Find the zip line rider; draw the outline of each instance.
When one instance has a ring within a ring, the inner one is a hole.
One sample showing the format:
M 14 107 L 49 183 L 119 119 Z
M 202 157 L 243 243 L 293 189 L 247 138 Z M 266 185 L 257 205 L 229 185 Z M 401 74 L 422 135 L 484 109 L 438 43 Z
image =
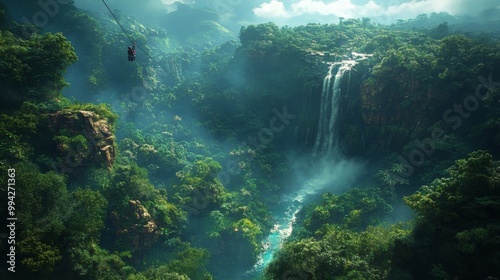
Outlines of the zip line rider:
M 134 41 L 133 46 L 134 47 L 129 46 L 128 49 L 128 61 L 133 62 L 135 60 L 136 56 L 136 44 Z
M 102 0 L 102 1 L 113 17 L 122 30 L 129 40 L 133 43 L 133 47 L 128 46 L 128 61 L 132 62 L 135 61 L 136 55 L 136 41 L 135 43 L 121 24 L 118 19 L 114 14 L 111 9 L 107 4 L 105 0 Z M 139 47 L 137 48 L 140 50 L 150 58 L 152 59 L 152 58 L 149 54 Z

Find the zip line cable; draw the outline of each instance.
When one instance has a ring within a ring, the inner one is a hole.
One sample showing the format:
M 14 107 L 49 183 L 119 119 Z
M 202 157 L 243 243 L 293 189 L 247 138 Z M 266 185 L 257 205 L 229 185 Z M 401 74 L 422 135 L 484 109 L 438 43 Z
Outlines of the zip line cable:
M 120 23 L 119 21 L 110 8 L 105 1 L 106 0 L 102 0 L 102 1 L 105 5 L 123 31 L 129 40 L 134 44 L 134 42 L 125 29 Z M 163 66 L 164 65 L 162 65 L 152 57 L 145 51 L 143 49 L 136 45 L 136 47 L 149 57 L 152 61 L 153 62 L 155 62 L 162 70 L 167 72 Z
M 102 0 L 102 1 L 105 5 L 114 18 L 115 20 L 121 28 L 125 34 L 131 42 L 132 44 L 136 44 L 134 42 L 122 25 L 121 25 L 119 21 L 110 8 L 105 1 L 106 0 Z M 138 46 L 136 47 L 140 50 L 150 58 L 153 59 L 149 54 Z

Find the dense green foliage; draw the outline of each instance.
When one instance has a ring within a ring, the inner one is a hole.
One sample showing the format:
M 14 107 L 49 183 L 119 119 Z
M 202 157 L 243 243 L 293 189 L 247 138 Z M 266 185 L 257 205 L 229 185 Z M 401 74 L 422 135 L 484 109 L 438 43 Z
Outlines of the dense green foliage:
M 354 67 L 341 109 L 340 145 L 346 157 L 355 156 L 372 163 L 355 187 L 348 184 L 344 193 L 324 193 L 299 211 L 292 236 L 276 255 L 262 277 L 266 279 L 476 279 L 499 276 L 499 165 L 495 159 L 500 155 L 499 106 L 500 90 L 496 82 L 500 57 L 498 40 L 452 31 L 440 20 L 447 15 L 432 15 L 389 26 L 374 25 L 369 19 L 344 20 L 339 24 L 280 27 L 272 23 L 241 27 L 237 43 L 211 12 L 182 8 L 165 19 L 166 26 L 187 15 L 199 15 L 183 33 L 145 26 L 133 18 L 114 11 L 141 48 L 135 63 L 128 63 L 121 50 L 129 43 L 110 17 L 78 10 L 68 1 L 51 20 L 47 29 L 65 32 L 55 33 L 11 21 L 0 5 L 0 91 L 0 173 L 16 169 L 17 272 L 24 279 L 231 279 L 250 269 L 263 249 L 262 244 L 275 222 L 271 212 L 285 195 L 302 183 L 300 164 L 291 160 L 311 153 L 317 131 L 322 82 L 329 63 L 352 57 L 361 52 L 373 55 Z M 401 197 L 417 216 L 413 222 L 388 224 Z M 67 90 L 73 101 L 61 96 L 66 68 L 75 62 L 78 85 Z M 204 42 L 214 35 L 229 41 L 217 46 Z M 20 1 L 30 13 L 38 10 L 36 2 Z M 415 150 L 424 156 L 416 161 Z M 1 217 L 7 217 L 6 209 L 1 208 Z M 8 177 L 1 176 L 4 187 Z M 7 204 L 5 195 L 0 203 Z
M 74 52 L 73 47 L 69 44 L 61 33 L 38 35 L 34 35 L 28 40 L 24 40 L 15 36 L 8 31 L 3 30 L 0 34 L 0 54 L 2 58 L 0 65 L 1 78 L 3 83 L 2 88 L 2 96 L 0 100 L 3 108 L 19 105 L 24 101 L 44 101 L 59 97 L 62 89 L 68 85 L 64 80 L 64 72 L 67 66 L 76 61 L 77 57 Z
M 498 202 L 500 183 L 500 174 L 499 163 L 493 160 L 491 155 L 482 150 L 470 154 L 468 158 L 459 160 L 447 171 L 449 175 L 443 178 L 437 179 L 427 186 L 423 186 L 414 194 L 405 198 L 405 202 L 417 213 L 416 223 L 411 236 L 397 244 L 395 260 L 396 266 L 415 278 L 440 279 L 447 279 L 456 277 L 467 279 L 483 279 L 498 275 L 500 240 L 498 239 L 500 227 Z
M 386 215 L 392 212 L 392 204 L 395 199 L 395 194 L 388 189 L 366 188 L 363 189 L 353 188 L 340 195 L 336 195 L 329 193 L 324 194 L 321 201 L 318 205 L 312 204 L 307 207 L 303 214 L 303 222 L 299 217 L 299 223 L 302 223 L 304 228 L 300 229 L 296 228 L 299 237 L 307 237 L 311 236 L 318 231 L 322 231 L 321 227 L 325 224 L 333 224 L 340 225 L 353 230 L 363 230 L 369 225 L 373 226 L 378 224 L 383 220 Z
M 498 238 L 500 226 L 498 201 L 500 182 L 499 163 L 493 160 L 491 155 L 482 150 L 470 154 L 468 159 L 461 159 L 448 169 L 448 176 L 435 180 L 430 186 L 423 186 L 414 194 L 404 198 L 405 202 L 416 212 L 417 216 L 414 226 L 409 230 L 401 225 L 394 225 L 389 227 L 369 226 L 352 230 L 353 212 L 357 212 L 358 220 L 372 218 L 371 213 L 364 212 L 371 207 L 365 202 L 374 198 L 370 196 L 359 199 L 353 199 L 350 193 L 360 193 L 356 188 L 340 196 L 325 195 L 322 204 L 329 203 L 333 209 L 329 211 L 323 205 L 314 207 L 312 211 L 308 211 L 304 225 L 307 229 L 314 220 L 321 219 L 325 222 L 313 237 L 304 236 L 304 232 L 299 230 L 300 239 L 286 243 L 275 260 L 271 263 L 266 272 L 270 279 L 279 279 L 288 272 L 306 279 L 485 279 L 497 275 L 500 258 L 498 254 L 500 244 Z M 366 205 L 361 209 L 352 211 L 340 222 L 328 217 L 332 210 L 341 208 L 353 202 L 360 202 Z M 334 200 L 343 196 L 344 200 Z
M 266 271 L 267 279 L 295 279 L 291 278 L 318 280 L 325 279 L 387 279 L 391 266 L 391 259 L 393 255 L 394 241 L 406 236 L 407 232 L 402 226 L 394 225 L 389 228 L 379 227 L 369 227 L 360 233 L 330 225 L 326 225 L 323 233 L 318 238 L 307 238 L 285 244 L 274 261 L 269 266 Z

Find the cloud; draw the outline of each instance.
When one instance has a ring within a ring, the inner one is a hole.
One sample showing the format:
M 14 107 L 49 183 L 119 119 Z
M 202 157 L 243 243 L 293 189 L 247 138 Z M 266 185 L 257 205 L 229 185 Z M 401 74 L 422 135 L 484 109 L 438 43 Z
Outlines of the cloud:
M 459 15 L 466 14 L 475 15 L 487 9 L 496 8 L 494 7 L 500 6 L 499 0 L 442 0 L 438 1 L 430 0 L 414 0 L 396 5 L 392 5 L 388 7 L 384 15 L 393 16 L 402 15 L 403 19 L 412 18 L 424 13 L 428 14 L 433 13 L 446 12 L 452 15 Z
M 296 15 L 301 15 L 305 13 L 316 13 L 322 15 L 329 15 L 346 16 L 347 14 L 351 14 L 356 10 L 356 6 L 352 4 L 350 0 L 340 0 L 330 3 L 326 3 L 322 1 L 310 0 L 303 0 L 299 2 L 292 4 L 293 13 Z
M 364 17 L 377 18 L 404 19 L 414 18 L 421 14 L 425 14 L 444 12 L 454 15 L 467 14 L 476 14 L 487 9 L 499 8 L 500 4 L 499 0 L 417 0 L 401 1 L 397 2 L 393 1 L 373 0 L 360 1 L 354 0 L 296 0 L 292 2 L 289 9 L 286 9 L 284 3 L 276 0 L 271 0 L 270 2 L 262 4 L 253 10 L 256 16 L 268 18 L 282 18 L 286 17 L 293 18 L 315 15 L 324 16 L 331 16 L 349 18 L 357 18 Z
M 265 18 L 284 18 L 289 16 L 289 15 L 285 8 L 284 3 L 276 0 L 271 0 L 271 2 L 261 4 L 258 8 L 254 8 L 253 11 L 257 16 Z
M 114 0 L 106 0 L 106 2 L 112 10 L 117 9 L 132 15 L 139 14 L 145 14 L 153 12 L 164 12 L 172 9 L 176 7 L 180 4 L 184 4 L 191 5 L 196 1 L 192 0 L 141 0 L 140 3 L 132 1 Z M 102 11 L 106 9 L 101 1 L 75 0 L 75 6 L 79 8 L 88 10 L 97 11 Z
M 451 14 L 457 14 L 457 7 L 454 3 L 458 2 L 455 0 L 444 0 L 438 1 L 427 0 L 423 1 L 413 1 L 404 3 L 397 5 L 389 6 L 385 12 L 386 15 L 390 16 L 394 16 L 399 14 L 404 15 L 405 18 L 415 17 L 420 14 L 438 12 L 447 12 Z
M 171 5 L 177 2 L 185 4 L 187 2 L 183 0 L 178 1 L 180 0 L 162 0 L 160 1 L 167 5 Z

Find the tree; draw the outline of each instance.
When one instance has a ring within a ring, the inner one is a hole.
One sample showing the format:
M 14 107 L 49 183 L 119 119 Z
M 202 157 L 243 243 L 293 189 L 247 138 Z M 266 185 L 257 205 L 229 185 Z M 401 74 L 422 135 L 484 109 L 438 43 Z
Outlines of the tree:
M 447 278 L 456 277 L 460 279 L 482 279 L 499 275 L 500 256 L 498 252 L 500 248 L 500 203 L 497 199 L 500 195 L 500 171 L 498 163 L 494 161 L 491 155 L 484 151 L 477 151 L 470 154 L 468 158 L 458 160 L 448 171 L 448 177 L 437 179 L 429 185 L 421 187 L 419 191 L 403 199 L 418 215 L 415 228 L 409 240 L 400 243 L 395 247 L 397 252 L 413 252 L 404 254 L 398 253 L 395 257 L 396 267 L 405 270 L 418 279 L 442 279 L 442 274 Z
M 42 240 L 38 237 L 34 236 L 30 236 L 18 242 L 19 253 L 23 256 L 21 261 L 22 267 L 26 268 L 29 272 L 35 274 L 48 275 L 53 272 L 56 268 L 56 264 L 62 259 L 60 249 L 55 245 L 48 245 Z M 19 270 L 16 272 L 23 274 L 22 268 L 20 272 Z
M 68 198 L 65 181 L 64 177 L 53 172 L 41 173 L 35 165 L 24 163 L 15 166 L 16 172 L 16 184 L 23 187 L 16 194 L 16 202 L 15 211 L 18 222 L 16 225 L 18 247 L 22 266 L 19 273 L 43 273 L 48 274 L 52 272 L 56 269 L 56 265 L 61 259 L 60 237 L 64 236 L 65 228 L 65 223 L 69 210 L 67 206 L 68 202 Z
M 336 225 L 359 231 L 363 230 L 369 225 L 373 226 L 378 224 L 383 218 L 387 214 L 393 210 L 391 204 L 394 200 L 395 196 L 389 189 L 367 188 L 354 188 L 338 195 L 327 193 L 323 195 L 320 203 L 308 205 L 303 211 L 299 212 L 298 217 L 299 222 L 303 221 L 303 230 L 298 237 L 310 237 L 319 230 L 326 224 Z
M 191 247 L 187 245 L 178 252 L 176 254 L 175 259 L 168 263 L 155 268 L 151 268 L 142 274 L 149 279 L 182 280 L 188 279 L 199 280 L 209 280 L 213 279 L 206 269 L 207 261 L 211 254 L 205 249 Z
M 433 29 L 431 31 L 431 36 L 434 38 L 439 39 L 444 37 L 448 35 L 449 29 L 448 23 L 447 22 L 443 22 Z
M 101 232 L 104 228 L 105 211 L 107 206 L 107 201 L 99 192 L 88 189 L 83 189 L 79 188 L 71 193 L 71 200 L 72 208 L 71 213 L 66 224 L 66 230 L 69 232 L 72 245 L 76 247 L 77 245 L 85 247 L 99 242 Z
M 280 29 L 276 24 L 272 23 L 265 23 L 267 24 L 251 25 L 245 27 L 243 26 L 240 31 L 239 38 L 242 45 L 246 45 L 254 41 L 268 40 L 272 40 L 280 33 Z
M 112 254 L 107 251 L 102 249 L 97 245 L 92 245 L 89 249 L 77 248 L 70 248 L 68 257 L 71 265 L 70 270 L 66 273 L 70 273 L 69 276 L 65 274 L 65 277 L 73 279 L 107 279 L 112 280 L 127 279 L 128 276 L 133 277 L 134 269 L 126 264 L 121 258 L 120 256 L 115 253 Z
M 61 90 L 68 85 L 64 80 L 64 74 L 68 66 L 78 59 L 69 41 L 60 33 L 52 34 L 48 33 L 43 35 L 34 35 L 28 40 L 24 40 L 14 37 L 14 35 L 6 31 L 0 32 L 0 55 L 4 58 L 0 62 L 0 76 L 4 82 L 0 99 L 4 105 L 18 105 L 23 101 L 29 101 L 38 102 L 52 99 L 60 96 Z
M 391 258 L 394 241 L 405 236 L 408 232 L 403 225 L 399 224 L 388 228 L 382 227 L 368 227 L 365 231 L 358 233 L 333 225 L 325 225 L 322 234 L 318 234 L 316 238 L 310 238 L 297 240 L 286 243 L 265 271 L 266 279 L 296 279 L 291 276 L 306 280 L 339 279 L 347 280 L 354 279 L 385 279 L 391 270 Z

